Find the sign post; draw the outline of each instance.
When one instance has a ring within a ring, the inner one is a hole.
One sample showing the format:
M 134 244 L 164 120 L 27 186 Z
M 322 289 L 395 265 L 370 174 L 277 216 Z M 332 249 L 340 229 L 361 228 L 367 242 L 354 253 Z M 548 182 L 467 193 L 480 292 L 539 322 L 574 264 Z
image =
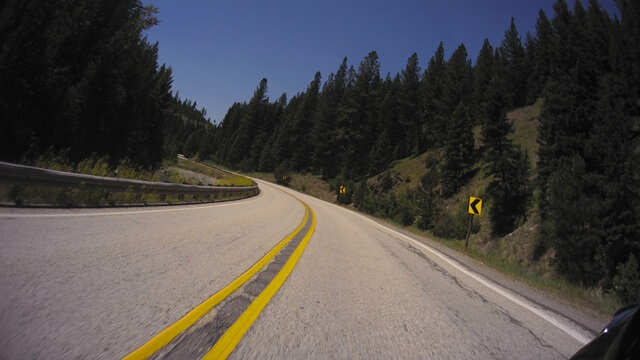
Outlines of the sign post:
M 482 210 L 482 199 L 475 197 L 470 197 L 469 201 L 468 212 L 470 215 L 469 225 L 465 241 L 465 251 L 467 250 L 468 244 L 474 216 L 481 216 Z

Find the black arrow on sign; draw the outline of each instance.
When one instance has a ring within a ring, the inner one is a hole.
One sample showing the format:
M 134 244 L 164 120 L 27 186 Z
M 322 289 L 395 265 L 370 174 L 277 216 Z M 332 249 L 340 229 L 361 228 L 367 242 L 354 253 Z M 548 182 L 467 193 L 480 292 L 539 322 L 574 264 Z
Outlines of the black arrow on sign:
M 475 207 L 481 202 L 481 199 L 476 198 L 475 200 L 470 203 L 470 206 L 473 212 L 478 215 L 480 214 L 479 210 Z

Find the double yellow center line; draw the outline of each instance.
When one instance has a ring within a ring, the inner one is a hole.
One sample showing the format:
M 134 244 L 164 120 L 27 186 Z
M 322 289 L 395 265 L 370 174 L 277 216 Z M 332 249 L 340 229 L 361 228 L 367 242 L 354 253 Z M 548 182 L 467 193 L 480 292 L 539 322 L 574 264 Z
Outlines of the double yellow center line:
M 315 229 L 316 223 L 315 212 L 304 202 L 296 198 L 305 207 L 305 215 L 299 226 L 290 234 L 281 241 L 250 268 L 224 288 L 206 300 L 173 324 L 155 336 L 133 352 L 122 359 L 129 360 L 145 359 L 151 356 L 170 342 L 177 336 L 190 327 L 217 305 L 244 284 L 263 268 L 295 237 L 300 233 L 311 218 L 311 225 L 295 250 L 279 272 L 267 286 L 253 301 L 234 323 L 219 339 L 210 351 L 205 355 L 203 359 L 219 359 L 226 358 L 233 350 L 290 274 L 304 251 Z

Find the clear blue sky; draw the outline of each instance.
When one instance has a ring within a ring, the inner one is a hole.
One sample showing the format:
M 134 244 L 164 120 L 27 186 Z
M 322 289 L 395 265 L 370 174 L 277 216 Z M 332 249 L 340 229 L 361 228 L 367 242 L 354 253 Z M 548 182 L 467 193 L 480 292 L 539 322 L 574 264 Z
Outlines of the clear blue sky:
M 289 98 L 307 88 L 316 71 L 321 71 L 324 81 L 330 73 L 335 72 L 345 56 L 355 68 L 372 49 L 378 52 L 383 77 L 389 72 L 393 75 L 403 69 L 410 55 L 417 51 L 423 71 L 441 40 L 444 44 L 447 58 L 460 43 L 464 43 L 471 59 L 475 60 L 485 37 L 495 46 L 500 44 L 512 16 L 523 39 L 527 31 L 535 32 L 535 23 L 539 9 L 543 9 L 551 19 L 554 0 L 443 0 L 417 1 L 274 1 L 142 0 L 158 7 L 160 24 L 148 31 L 148 39 L 152 42 L 159 41 L 159 61 L 173 67 L 173 91 L 179 91 L 181 97 L 197 101 L 198 108 L 205 107 L 212 121 L 221 122 L 228 109 L 234 102 L 248 101 L 262 77 L 268 79 L 268 94 L 273 102 L 285 91 Z M 601 4 L 610 14 L 617 10 L 612 0 L 600 0 Z M 568 0 L 569 5 L 573 8 L 573 0 Z

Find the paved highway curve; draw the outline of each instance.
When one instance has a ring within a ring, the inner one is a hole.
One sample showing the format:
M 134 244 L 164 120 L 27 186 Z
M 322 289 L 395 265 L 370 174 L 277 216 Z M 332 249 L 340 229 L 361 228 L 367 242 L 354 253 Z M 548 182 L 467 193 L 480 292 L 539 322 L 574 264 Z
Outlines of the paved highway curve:
M 128 355 L 237 278 L 298 227 L 305 216 L 305 207 L 287 192 L 295 195 L 316 212 L 316 229 L 294 270 L 232 352 L 229 358 L 506 358 L 529 358 L 552 359 L 569 357 L 593 336 L 602 323 L 467 260 L 462 264 L 433 248 L 439 245 L 389 228 L 343 208 L 259 180 L 261 195 L 237 202 L 201 205 L 118 209 L 0 209 L 0 359 L 50 358 L 120 358 Z

